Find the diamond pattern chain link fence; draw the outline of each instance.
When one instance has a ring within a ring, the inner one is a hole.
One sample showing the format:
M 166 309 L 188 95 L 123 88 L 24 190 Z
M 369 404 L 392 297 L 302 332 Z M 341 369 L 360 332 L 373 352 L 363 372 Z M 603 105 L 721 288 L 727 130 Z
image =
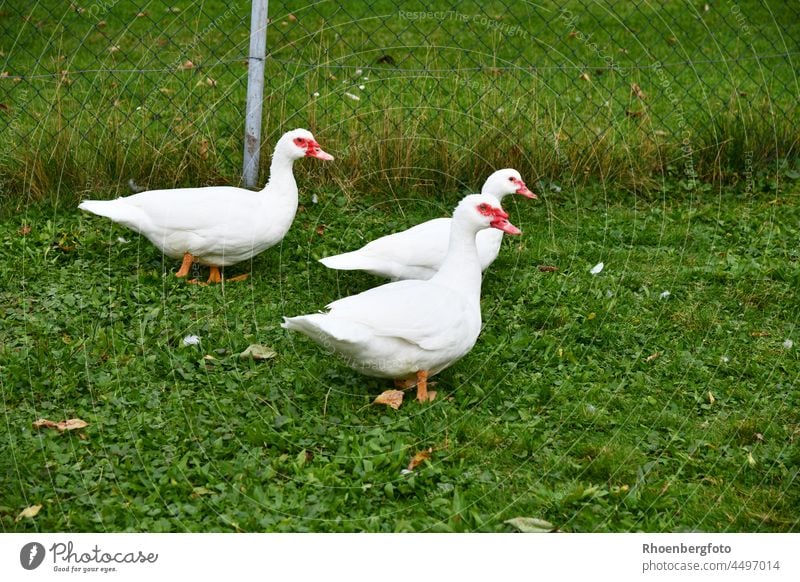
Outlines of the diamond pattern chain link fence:
M 302 169 L 341 187 L 369 184 L 376 176 L 433 188 L 476 179 L 496 167 L 515 166 L 529 175 L 553 179 L 618 178 L 634 185 L 646 177 L 670 172 L 692 182 L 696 175 L 717 176 L 796 155 L 799 88 L 795 64 L 800 51 L 800 2 L 622 2 L 604 1 L 530 2 L 513 0 L 406 2 L 390 0 L 298 2 L 270 0 L 262 131 L 265 154 L 284 130 L 307 126 L 338 163 Z M 4 0 L 0 6 L 0 182 L 3 196 L 43 196 L 63 189 L 71 192 L 240 181 L 242 162 L 251 6 L 249 0 L 156 0 L 40 1 Z M 262 177 L 268 158 L 261 155 Z

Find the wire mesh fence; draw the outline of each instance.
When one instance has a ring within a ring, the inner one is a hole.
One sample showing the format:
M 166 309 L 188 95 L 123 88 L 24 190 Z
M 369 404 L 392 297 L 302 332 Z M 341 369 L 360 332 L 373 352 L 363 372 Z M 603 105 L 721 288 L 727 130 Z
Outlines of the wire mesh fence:
M 798 83 L 794 64 L 800 52 L 800 4 L 784 2 L 615 2 L 580 0 L 565 2 L 460 1 L 406 2 L 387 0 L 314 3 L 274 0 L 269 3 L 263 135 L 267 150 L 281 132 L 299 126 L 309 127 L 341 161 L 333 167 L 309 170 L 343 185 L 380 176 L 432 187 L 485 175 L 490 168 L 514 165 L 530 175 L 564 179 L 585 176 L 635 181 L 655 173 L 673 173 L 691 183 L 698 173 L 707 176 L 794 156 L 797 143 Z M 248 60 L 250 1 L 116 0 L 77 2 L 11 0 L 1 4 L 0 130 L 4 145 L 0 166 L 5 194 L 22 191 L 32 195 L 60 189 L 85 190 L 133 181 L 144 184 L 236 182 L 240 175 Z

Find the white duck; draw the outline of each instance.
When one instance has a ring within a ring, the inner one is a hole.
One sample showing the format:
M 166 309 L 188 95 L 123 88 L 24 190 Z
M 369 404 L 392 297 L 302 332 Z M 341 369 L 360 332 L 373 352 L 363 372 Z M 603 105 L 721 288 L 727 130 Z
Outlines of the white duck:
M 332 269 L 345 270 L 362 270 L 374 275 L 396 280 L 407 279 L 429 279 L 438 271 L 447 253 L 452 218 L 438 218 L 417 225 L 406 230 L 376 239 L 358 250 L 320 259 L 321 264 Z M 518 171 L 510 168 L 494 172 L 486 181 L 480 193 L 492 196 L 498 205 L 506 195 L 517 193 L 535 200 L 537 196 L 527 188 Z M 481 271 L 485 270 L 498 256 L 503 236 L 501 230 L 489 229 L 477 233 L 477 247 Z
M 293 222 L 298 206 L 298 190 L 292 171 L 293 161 L 305 157 L 333 160 L 333 156 L 323 151 L 310 132 L 304 129 L 297 129 L 284 134 L 278 141 L 272 156 L 269 180 L 263 190 L 256 192 L 241 188 L 222 186 L 145 191 L 131 196 L 106 201 L 98 200 L 83 201 L 78 208 L 110 219 L 141 233 L 166 255 L 174 259 L 182 258 L 183 262 L 176 276 L 186 278 L 194 261 L 211 267 L 208 283 L 221 282 L 220 267 L 234 264 L 251 258 L 281 241 Z M 244 275 L 229 280 L 240 280 L 248 276 Z
M 449 249 L 439 270 L 430 280 L 408 280 L 390 283 L 336 301 L 328 305 L 328 312 L 285 318 L 282 327 L 299 331 L 342 357 L 349 366 L 366 375 L 394 379 L 397 384 L 416 381 L 418 401 L 432 400 L 435 393 L 427 391 L 427 378 L 448 367 L 469 352 L 477 340 L 481 327 L 480 296 L 482 276 L 476 244 L 476 233 L 490 227 L 511 234 L 522 234 L 510 221 L 494 196 L 475 193 L 464 198 L 455 209 L 450 230 Z

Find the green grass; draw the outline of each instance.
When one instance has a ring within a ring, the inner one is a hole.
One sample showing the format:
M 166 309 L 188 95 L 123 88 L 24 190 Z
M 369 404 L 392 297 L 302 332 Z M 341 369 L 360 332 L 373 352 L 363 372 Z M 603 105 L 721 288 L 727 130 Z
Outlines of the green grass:
M 561 180 L 574 176 L 610 181 L 628 190 L 654 189 L 662 176 L 685 177 L 691 168 L 705 179 L 731 183 L 752 169 L 774 169 L 780 159 L 798 157 L 798 89 L 793 56 L 758 60 L 753 57 L 797 52 L 800 33 L 796 9 L 789 3 L 745 1 L 734 4 L 711 3 L 709 12 L 692 2 L 651 3 L 561 2 L 400 2 L 377 0 L 370 2 L 271 2 L 263 133 L 268 151 L 282 131 L 305 125 L 340 159 L 338 164 L 317 170 L 318 183 L 371 190 L 390 173 L 396 187 L 450 191 L 461 181 L 477 182 L 493 168 L 514 165 L 526 174 Z M 55 0 L 40 0 L 30 5 L 6 5 L 0 25 L 0 78 L 0 202 L 19 210 L 28 200 L 61 195 L 76 200 L 87 192 L 123 193 L 130 177 L 150 188 L 182 184 L 237 182 L 240 175 L 249 23 L 248 2 L 165 0 L 82 3 L 83 13 Z M 421 10 L 447 12 L 448 17 L 408 17 Z M 639 101 L 630 89 L 637 83 L 648 97 Z M 684 137 L 691 143 L 691 165 L 685 158 Z M 558 16 L 561 6 L 569 9 L 575 20 Z M 395 65 L 375 62 L 387 54 Z M 609 65 L 641 69 L 602 70 Z M 358 102 L 345 97 L 345 91 L 362 97 Z M 656 61 L 666 64 L 660 72 L 651 68 Z M 180 68 L 189 59 L 195 68 Z
M 406 191 L 349 196 L 330 188 L 310 189 L 302 176 L 302 209 L 284 242 L 253 260 L 250 282 L 205 288 L 187 285 L 171 276 L 178 265 L 161 257 L 147 241 L 102 219 L 39 205 L 0 222 L 0 395 L 2 399 L 0 522 L 4 531 L 511 531 L 503 521 L 520 515 L 547 519 L 564 531 L 798 531 L 800 524 L 799 304 L 800 194 L 797 183 L 758 181 L 754 192 L 703 187 L 692 192 L 671 184 L 644 198 L 597 186 L 558 192 L 544 188 L 541 202 L 516 201 L 507 207 L 524 236 L 505 241 L 501 255 L 485 277 L 482 302 L 485 327 L 472 353 L 436 378 L 439 398 L 429 407 L 408 400 L 398 412 L 369 403 L 387 384 L 356 374 L 310 342 L 279 328 L 281 316 L 305 313 L 379 282 L 364 274 L 326 271 L 315 259 L 451 210 L 460 195 L 455 190 L 431 199 Z M 79 416 L 90 424 L 77 432 L 35 431 L 30 424 L 40 416 L 56 421 Z M 256 341 L 274 347 L 279 356 L 262 364 L 239 360 L 237 354 Z M 416 452 L 433 447 L 432 458 L 409 475 L 400 475 Z M 43 506 L 36 518 L 15 520 L 20 511 L 36 503 Z M 182 337 L 200 335 L 201 346 L 182 347 Z M 606 270 L 594 277 L 588 270 L 601 260 Z M 536 265 L 557 265 L 557 272 L 541 272 Z

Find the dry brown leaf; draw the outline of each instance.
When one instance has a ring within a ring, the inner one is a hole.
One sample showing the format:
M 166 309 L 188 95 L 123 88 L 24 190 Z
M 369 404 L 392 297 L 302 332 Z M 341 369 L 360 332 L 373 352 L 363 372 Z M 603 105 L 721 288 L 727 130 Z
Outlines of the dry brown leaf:
M 217 82 L 216 80 L 211 78 L 212 77 L 207 77 L 206 80 L 206 84 L 210 87 L 214 88 L 217 87 Z
M 643 110 L 635 110 L 627 109 L 625 112 L 626 116 L 633 118 L 636 118 L 641 117 L 645 114 Z
M 576 30 L 569 31 L 568 38 L 575 38 L 577 35 L 578 34 Z
M 198 153 L 202 160 L 208 160 L 209 144 L 209 140 L 204 139 L 199 142 Z
M 401 390 L 387 390 L 374 399 L 373 403 L 378 404 L 384 404 L 389 406 L 396 410 L 401 406 L 403 400 L 404 394 Z
M 18 232 L 21 236 L 25 236 L 31 232 L 31 228 L 29 225 L 25 224 L 18 230 Z
M 6 111 L 10 110 L 10 106 L 5 103 L 0 103 L 0 110 Z
M 716 400 L 712 392 L 710 391 L 708 391 L 708 397 L 710 405 L 714 405 L 714 404 Z
M 659 352 L 657 352 L 650 355 L 646 358 L 645 357 L 645 362 L 651 362 L 658 358 L 662 354 Z
M 137 18 L 141 18 L 147 16 L 148 14 L 148 12 L 144 11 L 140 12 L 138 12 L 136 16 Z
M 766 331 L 755 331 L 750 334 L 753 337 L 766 337 L 770 335 L 770 333 Z
M 317 226 L 315 230 L 317 234 L 321 236 L 324 235 L 326 227 L 326 225 L 322 224 L 321 224 Z
M 42 418 L 37 420 L 33 423 L 33 427 L 38 429 L 47 428 L 53 428 L 61 432 L 80 429 L 88 426 L 88 423 L 78 418 L 69 419 L 64 421 L 55 422 Z
M 293 14 L 289 14 L 287 18 L 288 18 L 288 20 L 292 22 L 296 22 L 297 21 L 297 17 Z
M 15 521 L 19 521 L 25 518 L 32 518 L 36 516 L 42 508 L 42 504 L 36 504 L 38 505 L 33 505 L 26 508 L 20 512 L 20 514 L 16 517 Z
M 104 28 L 107 24 L 108 23 L 104 20 L 101 20 L 96 23 L 96 27 L 99 28 Z
M 587 81 L 591 80 L 590 79 L 589 74 L 585 72 L 578 77 L 582 80 Z
M 556 266 L 546 265 L 538 265 L 538 270 L 542 272 L 554 272 L 559 270 L 560 269 Z
M 190 60 L 186 60 L 180 67 L 181 69 L 186 70 L 194 68 L 194 63 Z
M 646 95 L 642 90 L 638 83 L 632 83 L 631 86 L 631 91 L 637 98 L 641 100 L 645 100 L 647 97 Z
M 108 50 L 111 54 L 115 53 L 121 50 L 119 46 L 115 45 L 112 46 L 108 48 Z
M 433 450 L 431 446 L 427 449 L 422 451 L 417 452 L 411 460 L 407 466 L 407 470 L 412 471 L 419 465 L 424 462 L 431 459 Z

